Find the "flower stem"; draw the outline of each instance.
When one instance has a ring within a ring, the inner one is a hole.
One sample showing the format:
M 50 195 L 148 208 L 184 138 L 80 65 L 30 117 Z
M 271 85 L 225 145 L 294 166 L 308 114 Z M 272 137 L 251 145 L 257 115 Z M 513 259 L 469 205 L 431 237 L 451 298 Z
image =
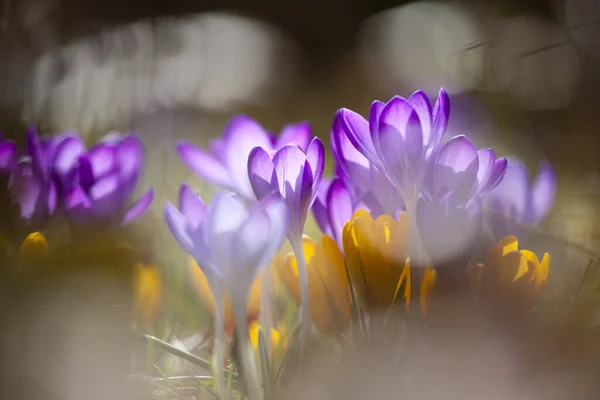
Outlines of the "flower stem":
M 268 344 L 272 343 L 273 314 L 271 302 L 272 276 L 270 267 L 266 267 L 262 272 L 261 289 L 261 308 L 259 317 L 260 321 L 260 325 L 265 335 L 265 342 Z M 272 360 L 271 350 L 271 346 L 267 345 L 265 349 L 269 360 Z
M 252 350 L 249 345 L 248 328 L 246 310 L 246 305 L 244 304 L 235 308 L 237 331 L 237 337 L 241 362 L 242 375 L 245 382 L 249 400 L 260 400 L 262 397 L 258 382 L 257 373 Z
M 213 372 L 216 376 L 217 386 L 216 391 L 220 397 L 224 397 L 225 393 L 225 385 L 224 364 L 225 350 L 224 303 L 223 296 L 215 296 L 215 334 L 213 356 Z
M 301 237 L 298 239 L 294 238 L 290 242 L 294 252 L 297 264 L 299 279 L 301 299 L 300 316 L 300 324 L 301 324 L 299 336 L 300 350 L 302 351 L 306 350 L 310 339 L 311 325 L 310 299 L 309 296 L 309 282 L 306 261 Z

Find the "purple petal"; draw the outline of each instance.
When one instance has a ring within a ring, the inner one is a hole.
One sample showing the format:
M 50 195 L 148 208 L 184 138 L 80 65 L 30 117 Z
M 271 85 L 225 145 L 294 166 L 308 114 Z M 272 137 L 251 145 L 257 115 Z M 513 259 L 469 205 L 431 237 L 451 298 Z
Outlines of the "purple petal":
M 16 145 L 13 141 L 8 141 L 0 144 L 0 172 L 9 170 L 16 164 L 17 160 L 17 150 Z
M 449 119 L 450 109 L 450 101 L 448 95 L 444 89 L 441 88 L 433 110 L 433 119 L 430 137 L 428 144 L 429 149 L 433 149 L 440 142 L 447 128 Z
M 115 156 L 115 160 L 119 168 L 122 181 L 130 182 L 131 186 L 134 186 L 139 176 L 143 161 L 143 153 L 144 155 L 143 145 L 139 137 L 132 135 L 128 135 L 118 144 Z
M 320 183 L 322 179 L 324 169 L 325 157 L 325 153 L 324 146 L 321 140 L 316 136 L 311 142 L 306 153 L 306 159 L 311 168 L 313 178 L 313 182 L 311 199 L 310 204 L 312 205 L 317 194 L 317 190 Z
M 479 160 L 479 167 L 477 173 L 477 179 L 479 187 L 485 187 L 489 179 L 490 174 L 492 171 L 496 158 L 495 152 L 490 148 L 477 151 L 478 156 Z
M 92 203 L 83 189 L 78 186 L 69 188 L 65 194 L 63 203 L 66 211 L 69 215 L 76 223 L 83 224 L 88 222 L 91 215 L 91 211 Z
M 409 121 L 414 113 L 414 109 L 408 101 L 402 97 L 396 96 L 390 100 L 381 113 L 379 124 L 379 128 L 380 136 L 383 131 L 391 130 L 396 132 L 406 142 L 406 128 Z
M 515 213 L 518 218 L 522 218 L 528 214 L 530 186 L 527 168 L 519 162 L 512 161 L 506 169 L 504 177 L 497 187 L 491 191 L 489 195 L 494 202 L 495 208 L 499 208 L 499 211 L 504 212 L 508 210 Z
M 115 148 L 101 143 L 99 143 L 91 149 L 85 154 L 80 157 L 79 164 L 79 176 L 80 182 L 85 189 L 89 188 L 92 185 L 99 179 L 107 175 L 114 173 L 116 165 L 115 160 L 116 153 Z
M 142 216 L 147 210 L 150 206 L 154 198 L 154 192 L 152 187 L 141 196 L 139 200 L 132 205 L 128 210 L 123 218 L 122 225 L 125 225 Z
M 22 170 L 11 189 L 13 192 L 15 198 L 19 204 L 21 217 L 26 220 L 33 218 L 39 206 L 42 193 L 42 183 L 39 178 L 34 175 L 29 165 Z
M 324 177 L 318 189 L 316 198 L 312 208 L 313 215 L 320 229 L 324 234 L 329 236 L 333 236 L 330 223 L 327 206 L 327 200 L 328 192 L 329 188 L 332 183 L 331 179 Z
M 168 226 L 172 234 L 180 245 L 187 253 L 192 254 L 194 253 L 194 243 L 190 236 L 186 217 L 170 202 L 168 200 L 165 205 L 165 218 Z
M 432 109 L 431 104 L 427 95 L 422 91 L 417 91 L 411 95 L 408 101 L 410 103 L 417 114 L 420 122 L 423 136 L 423 141 L 426 145 L 429 144 L 430 139 L 432 116 Z
M 56 209 L 58 201 L 58 191 L 56 185 L 52 181 L 49 185 L 48 189 L 46 202 L 47 204 L 48 214 L 52 215 Z
M 226 129 L 225 136 L 227 143 L 225 154 L 225 162 L 231 176 L 232 184 L 240 194 L 248 199 L 253 199 L 254 196 L 248 174 L 248 158 L 252 149 L 258 146 L 269 150 L 272 146 L 268 133 L 257 122 L 250 118 L 245 116 L 233 118 Z
M 353 212 L 352 200 L 349 191 L 344 186 L 340 180 L 337 179 L 333 181 L 328 192 L 327 201 L 327 208 L 331 225 L 332 237 L 342 249 L 342 231 L 346 222 L 352 218 Z
M 535 223 L 539 223 L 550 211 L 555 199 L 557 182 L 555 174 L 550 164 L 544 162 L 540 168 L 532 188 L 532 210 Z
M 277 139 L 276 143 L 275 148 L 278 149 L 285 145 L 295 142 L 305 153 L 308 147 L 311 140 L 312 134 L 309 122 L 303 122 L 298 124 L 292 124 L 285 126 Z
M 488 182 L 482 193 L 486 193 L 495 188 L 501 182 L 504 177 L 508 163 L 506 158 L 500 158 L 494 162 L 493 168 L 489 175 Z
M 206 216 L 206 206 L 201 197 L 193 192 L 187 184 L 182 184 L 179 193 L 179 208 L 188 220 L 192 227 L 196 227 L 200 225 Z
M 253 191 L 257 199 L 261 199 L 273 192 L 278 190 L 274 166 L 273 162 L 267 153 L 263 148 L 257 147 L 252 150 L 248 159 L 248 171 L 249 177 Z
M 57 146 L 53 161 L 53 167 L 58 176 L 63 184 L 66 184 L 66 180 L 73 174 L 77 165 L 79 158 L 86 150 L 85 144 L 79 135 L 72 135 L 61 141 Z
M 374 145 L 374 148 L 376 149 L 380 148 L 377 145 L 379 126 L 379 122 L 381 114 L 386 105 L 387 104 L 380 101 L 374 101 L 370 107 L 369 120 L 369 127 L 371 139 Z
M 436 158 L 433 175 L 433 185 L 436 192 L 445 189 L 460 191 L 462 196 L 468 197 L 476 184 L 477 174 L 479 162 L 477 150 L 471 142 L 464 136 L 456 136 L 444 144 Z
M 89 189 L 89 195 L 92 205 L 94 216 L 101 218 L 108 218 L 116 216 L 120 212 L 123 207 L 123 198 L 120 178 L 118 172 L 105 176 L 97 180 Z
M 341 121 L 341 114 L 336 114 L 331 133 L 331 141 L 332 153 L 338 165 L 341 169 L 344 176 L 356 182 L 357 185 L 361 185 L 361 183 L 366 182 L 367 174 L 370 164 L 366 157 L 357 150 L 348 138 L 343 128 Z
M 379 158 L 373 144 L 370 133 L 369 123 L 360 115 L 348 109 L 342 109 L 338 111 L 340 115 L 342 126 L 348 138 L 354 146 L 357 149 L 370 161 L 377 164 L 379 163 Z
M 176 150 L 183 163 L 192 171 L 208 181 L 223 188 L 232 189 L 231 180 L 229 173 L 225 167 L 220 161 L 204 151 L 190 144 L 181 142 L 176 145 Z
M 284 201 L 278 193 L 273 193 L 262 201 L 263 206 L 270 218 L 270 248 L 267 255 L 265 254 L 262 265 L 265 265 L 274 255 L 280 248 L 284 241 L 289 227 L 289 211 Z
M 279 191 L 289 205 L 288 198 L 291 196 L 300 196 L 299 192 L 302 186 L 302 179 L 306 162 L 306 154 L 295 145 L 286 145 L 276 152 L 273 161 Z

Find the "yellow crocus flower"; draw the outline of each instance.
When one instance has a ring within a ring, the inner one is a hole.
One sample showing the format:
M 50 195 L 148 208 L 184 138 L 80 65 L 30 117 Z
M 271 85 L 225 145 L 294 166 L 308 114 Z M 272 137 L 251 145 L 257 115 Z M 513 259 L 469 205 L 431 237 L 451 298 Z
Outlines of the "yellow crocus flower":
M 535 253 L 525 249 L 519 250 L 517 237 L 509 236 L 497 243 L 484 265 L 470 265 L 469 267 L 475 288 L 478 292 L 484 286 L 499 289 L 505 293 L 517 291 L 521 294 L 525 294 L 530 300 L 536 300 L 542 288 L 548 280 L 551 258 L 546 252 L 540 261 Z M 492 288 L 491 293 L 496 292 Z
M 22 265 L 30 265 L 47 259 L 49 251 L 49 247 L 45 237 L 41 232 L 33 232 L 26 237 L 21 246 L 18 255 L 18 262 Z
M 273 328 L 271 331 L 271 349 L 270 353 L 272 358 L 276 351 L 279 351 L 280 353 L 284 353 L 287 346 L 287 339 L 281 331 Z M 256 320 L 249 325 L 249 339 L 252 346 L 257 357 L 259 356 L 259 332 L 261 328 L 259 322 Z
M 349 286 L 342 253 L 333 239 L 327 236 L 323 236 L 320 244 L 308 236 L 303 236 L 303 244 L 307 267 L 309 283 L 310 309 L 313 322 L 321 332 L 328 334 L 334 334 L 342 332 L 347 328 L 350 319 L 351 309 Z M 277 271 L 280 279 L 290 295 L 297 304 L 301 304 L 301 299 L 296 258 L 292 252 L 283 261 L 277 263 Z
M 207 279 L 201 269 L 193 258 L 189 256 L 188 261 L 188 268 L 192 283 L 196 292 L 211 314 L 214 318 L 215 312 L 215 305 L 214 298 Z M 258 320 L 260 310 L 261 288 L 260 282 L 262 273 L 260 273 L 251 286 L 247 301 L 247 316 L 249 326 L 254 321 Z M 232 310 L 229 294 L 226 291 L 224 302 L 224 312 L 225 328 L 227 335 L 232 335 L 235 328 L 235 316 Z

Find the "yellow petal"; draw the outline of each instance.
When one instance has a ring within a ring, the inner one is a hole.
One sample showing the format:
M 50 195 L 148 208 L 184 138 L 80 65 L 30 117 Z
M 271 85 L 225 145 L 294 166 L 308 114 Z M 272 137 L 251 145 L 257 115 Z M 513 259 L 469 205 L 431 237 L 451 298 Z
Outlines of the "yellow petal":
M 249 339 L 252 346 L 254 350 L 256 357 L 259 357 L 259 333 L 262 329 L 258 322 L 254 320 L 249 326 Z M 277 350 L 282 340 L 282 335 L 281 331 L 273 328 L 271 331 L 271 350 L 270 352 L 272 358 L 276 349 Z M 282 344 L 283 349 L 280 350 L 285 350 L 285 343 Z
M 434 285 L 435 279 L 436 274 L 434 269 L 430 267 L 426 267 L 424 272 L 423 279 L 420 290 L 420 302 L 422 315 L 425 316 L 427 315 L 428 307 L 428 299 Z
M 18 259 L 21 264 L 29 264 L 37 262 L 47 257 L 49 251 L 49 247 L 46 240 L 44 235 L 39 232 L 35 232 L 29 234 L 23 242 L 18 255 Z
M 158 269 L 153 265 L 137 264 L 134 268 L 134 293 L 136 305 L 136 312 L 140 322 L 144 325 L 152 323 L 156 316 L 160 302 L 162 291 L 162 286 Z

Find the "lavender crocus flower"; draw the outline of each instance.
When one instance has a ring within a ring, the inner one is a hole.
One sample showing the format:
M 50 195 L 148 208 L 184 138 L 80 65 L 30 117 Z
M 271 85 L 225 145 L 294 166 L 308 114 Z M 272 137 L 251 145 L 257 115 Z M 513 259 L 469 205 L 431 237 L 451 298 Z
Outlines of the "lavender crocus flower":
M 21 218 L 29 222 L 41 220 L 48 217 L 54 213 L 57 207 L 58 199 L 58 189 L 53 176 L 53 161 L 55 157 L 57 147 L 65 140 L 73 136 L 70 131 L 54 137 L 38 137 L 36 128 L 32 126 L 27 129 L 26 144 L 26 151 L 11 172 L 9 180 L 9 188 L 14 202 L 19 203 Z
M 248 161 L 248 171 L 250 180 L 254 193 L 258 199 L 264 198 L 274 192 L 281 195 L 288 207 L 290 218 L 290 226 L 287 234 L 296 257 L 298 268 L 301 297 L 301 304 L 300 319 L 302 326 L 299 338 L 301 347 L 305 348 L 309 340 L 311 325 L 311 317 L 309 299 L 308 276 L 302 238 L 305 222 L 309 211 L 316 198 L 322 178 L 324 167 L 324 148 L 320 139 L 314 137 L 305 153 L 297 144 L 285 145 L 272 156 L 263 148 L 257 147 L 251 151 Z
M 444 143 L 434 155 L 429 165 L 427 178 L 423 188 L 424 192 L 431 197 L 443 196 L 448 192 L 453 192 L 453 196 L 458 204 L 466 205 L 474 199 L 486 194 L 500 183 L 505 173 L 508 161 L 504 158 L 496 159 L 495 152 L 489 148 L 477 151 L 474 145 L 467 137 L 461 135 L 455 137 Z
M 340 178 L 336 178 L 331 180 L 324 177 L 319 187 L 317 196 L 313 205 L 313 214 L 319 227 L 324 234 L 333 238 L 341 249 L 343 248 L 342 243 L 342 232 L 344 224 L 351 219 L 355 211 L 360 207 L 354 203 L 350 192 Z
M 0 176 L 9 173 L 15 166 L 18 158 L 18 154 L 17 150 L 16 145 L 14 141 L 8 140 L 4 140 L 0 131 Z
M 215 355 L 214 359 L 219 391 L 224 390 L 223 362 L 224 358 L 224 313 L 223 306 L 225 291 L 230 293 L 232 307 L 236 315 L 244 370 L 246 379 L 254 373 L 247 349 L 247 339 L 246 302 L 251 285 L 260 269 L 266 265 L 280 247 L 286 235 L 288 219 L 286 206 L 278 194 L 274 193 L 266 197 L 249 211 L 236 195 L 223 193 L 219 193 L 208 207 L 184 185 L 180 190 L 179 209 L 167 202 L 165 209 L 165 216 L 170 230 L 184 250 L 192 256 L 203 270 L 213 293 L 215 301 L 216 333 Z M 256 382 L 251 379 L 249 383 L 251 391 L 257 389 Z
M 556 176 L 550 164 L 546 162 L 541 164 L 534 182 L 530 181 L 527 167 L 518 160 L 510 160 L 504 178 L 497 187 L 490 191 L 488 195 L 483 198 L 483 204 L 486 209 L 485 216 L 485 222 L 494 239 L 498 241 L 509 235 L 514 235 L 518 236 L 524 234 L 528 229 L 535 228 L 550 211 L 556 195 Z
M 403 207 L 400 195 L 382 170 L 372 163 L 356 149 L 344 131 L 341 115 L 338 113 L 334 119 L 331 135 L 332 151 L 336 164 L 336 174 L 350 193 L 354 204 L 362 203 L 363 208 L 368 208 L 374 219 L 383 214 L 396 216 Z
M 343 129 L 355 148 L 376 167 L 385 173 L 402 197 L 410 216 L 415 207 L 430 158 L 444 135 L 448 123 L 450 103 L 446 92 L 442 89 L 433 109 L 428 98 L 424 92 L 418 91 L 407 99 L 397 96 L 386 103 L 375 101 L 371 107 L 368 121 L 353 111 L 344 108 L 338 111 Z
M 154 196 L 152 187 L 146 191 L 129 209 L 125 210 L 128 200 L 135 188 L 141 172 L 143 159 L 143 145 L 137 136 L 111 134 L 86 152 L 80 137 L 72 137 L 57 146 L 54 165 L 55 172 L 63 194 L 63 206 L 65 211 L 77 225 L 92 222 L 111 222 L 117 220 L 124 224 L 129 223 L 141 216 L 149 208 Z
M 256 202 L 256 198 L 249 180 L 247 167 L 249 154 L 254 147 L 258 146 L 264 149 L 267 153 L 271 154 L 285 145 L 295 142 L 302 151 L 306 152 L 311 138 L 311 131 L 308 123 L 303 123 L 285 126 L 278 137 L 269 133 L 255 120 L 246 116 L 237 116 L 231 120 L 225 130 L 224 136 L 212 142 L 210 152 L 205 151 L 191 144 L 183 142 L 177 144 L 176 149 L 183 163 L 191 170 L 206 180 L 225 189 L 235 192 L 251 203 Z

